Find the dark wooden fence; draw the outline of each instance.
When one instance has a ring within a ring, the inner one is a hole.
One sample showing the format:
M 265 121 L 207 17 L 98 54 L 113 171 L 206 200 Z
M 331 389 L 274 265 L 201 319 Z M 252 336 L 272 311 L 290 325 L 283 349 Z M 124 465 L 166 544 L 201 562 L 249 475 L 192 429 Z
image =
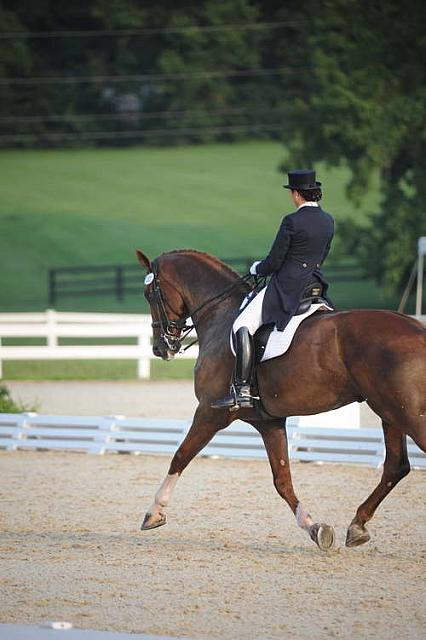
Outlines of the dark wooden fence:
M 124 299 L 126 295 L 141 294 L 143 290 L 144 273 L 139 264 L 117 264 L 113 265 L 105 265 L 53 268 L 48 271 L 48 304 L 53 307 L 59 298 L 68 297 L 76 297 L 100 295 L 112 295 L 119 301 Z M 222 260 L 240 273 L 246 273 L 255 259 L 248 257 L 226 258 Z
M 50 269 L 48 273 L 48 302 L 50 307 L 54 306 L 59 298 L 106 295 L 113 296 L 118 300 L 122 300 L 128 295 L 141 294 L 143 290 L 144 273 L 139 265 L 125 265 L 117 264 L 113 265 L 105 265 L 74 267 L 65 267 Z M 348 282 L 366 279 L 366 275 L 358 265 L 348 263 L 330 266 L 325 269 L 326 277 L 333 282 Z M 224 262 L 232 267 L 241 274 L 247 273 L 252 263 L 256 258 L 252 257 L 237 257 L 235 258 L 223 258 Z

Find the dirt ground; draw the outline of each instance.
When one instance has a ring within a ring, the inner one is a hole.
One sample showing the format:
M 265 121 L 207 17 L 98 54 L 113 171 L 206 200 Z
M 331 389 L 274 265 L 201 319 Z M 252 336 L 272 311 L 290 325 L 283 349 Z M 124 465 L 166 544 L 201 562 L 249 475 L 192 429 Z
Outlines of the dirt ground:
M 292 514 L 273 489 L 268 462 L 197 458 L 181 477 L 168 510 L 168 525 L 145 533 L 138 531 L 141 519 L 167 469 L 169 458 L 164 456 L 104 455 L 51 452 L 4 452 L 0 454 L 1 499 L 0 528 L 0 622 L 38 623 L 48 620 L 65 620 L 83 628 L 199 638 L 288 638 L 303 639 L 355 638 L 381 640 L 395 638 L 420 640 L 426 636 L 426 472 L 412 472 L 385 501 L 370 526 L 372 541 L 361 548 L 345 549 L 343 536 L 356 508 L 377 481 L 380 471 L 360 466 L 293 464 L 296 492 L 315 518 L 337 526 L 338 549 L 322 553 L 296 525 Z
M 192 417 L 197 405 L 192 381 L 145 381 L 5 381 L 14 399 L 36 409 L 38 413 L 58 415 L 120 415 L 183 419 Z
M 119 415 L 185 419 L 193 416 L 197 403 L 194 393 L 192 380 L 182 381 L 6 381 L 14 399 L 36 409 L 38 413 L 58 415 Z M 364 402 L 360 404 L 360 421 L 362 427 L 381 427 L 381 421 Z

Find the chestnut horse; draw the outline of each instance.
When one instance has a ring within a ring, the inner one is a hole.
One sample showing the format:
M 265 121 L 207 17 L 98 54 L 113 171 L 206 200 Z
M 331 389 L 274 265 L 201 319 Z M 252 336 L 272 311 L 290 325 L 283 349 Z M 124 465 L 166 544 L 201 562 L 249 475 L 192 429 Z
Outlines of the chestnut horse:
M 392 311 L 376 310 L 359 310 L 316 313 L 301 324 L 286 354 L 257 365 L 257 381 L 263 406 L 274 419 L 260 416 L 253 408 L 235 411 L 211 409 L 210 402 L 228 393 L 234 364 L 229 344 L 230 330 L 243 298 L 250 289 L 246 281 L 215 257 L 193 250 L 178 250 L 162 254 L 152 262 L 141 252 L 137 252 L 139 262 L 150 273 L 145 279 L 145 295 L 150 305 L 153 322 L 153 354 L 169 361 L 180 348 L 186 319 L 191 317 L 199 339 L 199 354 L 195 369 L 195 392 L 199 403 L 190 429 L 172 459 L 168 473 L 147 512 L 141 528 L 146 531 L 166 523 L 165 510 L 179 476 L 193 458 L 206 446 L 216 433 L 238 418 L 252 425 L 261 434 L 271 466 L 275 488 L 294 513 L 297 523 L 322 550 L 334 545 L 334 529 L 328 525 L 315 522 L 295 495 L 290 471 L 285 421 L 286 416 L 315 414 L 337 408 L 364 399 L 382 420 L 386 450 L 382 477 L 371 495 L 359 506 L 347 532 L 346 545 L 350 547 L 366 543 L 370 537 L 365 525 L 372 517 L 379 504 L 410 470 L 405 437 L 409 436 L 426 452 L 426 328 L 415 320 Z

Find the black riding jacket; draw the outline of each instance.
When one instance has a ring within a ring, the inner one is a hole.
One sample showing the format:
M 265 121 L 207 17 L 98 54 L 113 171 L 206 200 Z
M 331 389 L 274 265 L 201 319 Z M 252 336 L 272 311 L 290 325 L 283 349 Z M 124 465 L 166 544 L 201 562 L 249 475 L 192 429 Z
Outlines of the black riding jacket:
M 322 210 L 320 206 L 304 205 L 295 212 L 284 217 L 268 256 L 257 265 L 256 273 L 263 276 L 273 275 L 267 286 L 262 309 L 262 324 L 275 323 L 278 330 L 282 331 L 297 310 L 304 291 L 311 284 L 319 280 L 324 284 L 325 292 L 328 287 L 320 268 L 329 251 L 334 232 L 334 219 L 330 214 Z

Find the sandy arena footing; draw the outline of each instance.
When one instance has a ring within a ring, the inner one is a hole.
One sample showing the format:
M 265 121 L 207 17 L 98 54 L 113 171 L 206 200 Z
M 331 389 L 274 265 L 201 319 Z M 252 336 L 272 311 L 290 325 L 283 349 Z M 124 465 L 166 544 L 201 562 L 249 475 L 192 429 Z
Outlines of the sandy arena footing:
M 200 638 L 286 638 L 305 639 L 354 638 L 387 640 L 391 637 L 418 640 L 426 635 L 426 502 L 426 472 L 411 472 L 385 501 L 369 527 L 373 539 L 365 546 L 354 549 L 344 547 L 345 532 L 356 508 L 378 481 L 380 471 L 359 466 L 292 464 L 297 493 L 315 519 L 336 526 L 338 550 L 322 553 L 296 525 L 293 515 L 273 489 L 268 462 L 196 458 L 180 479 L 168 511 L 168 525 L 142 534 L 139 528 L 143 515 L 168 468 L 169 457 L 141 455 L 92 455 L 71 452 L 0 452 L 1 485 L 0 552 L 0 622 L 38 624 L 47 620 L 65 620 L 80 628 Z

